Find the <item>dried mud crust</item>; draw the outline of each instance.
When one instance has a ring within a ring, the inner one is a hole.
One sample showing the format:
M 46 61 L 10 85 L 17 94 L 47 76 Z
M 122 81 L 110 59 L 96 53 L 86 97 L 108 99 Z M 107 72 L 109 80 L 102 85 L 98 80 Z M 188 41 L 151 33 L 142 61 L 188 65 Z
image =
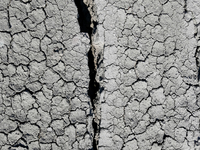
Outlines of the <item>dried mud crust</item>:
M 199 149 L 199 112 L 199 97 L 200 91 L 198 78 L 199 62 L 199 28 L 200 18 L 199 13 L 200 3 L 196 0 L 179 1 L 171 0 L 135 0 L 131 1 L 127 0 L 101 0 L 99 1 L 94 1 L 97 7 L 98 23 L 98 27 L 97 32 L 99 35 L 95 42 L 104 44 L 103 55 L 103 80 L 99 83 L 104 89 L 100 95 L 101 119 L 100 123 L 99 150 L 113 150 L 117 149 L 130 150 L 176 150 Z
M 70 149 L 129 150 L 194 150 L 200 148 L 199 118 L 200 114 L 199 109 L 200 105 L 199 70 L 200 65 L 199 44 L 200 4 L 199 0 L 106 0 L 74 0 L 0 0 L 0 7 L 0 142 L 0 149 L 5 150 L 66 150 Z
M 10 149 L 15 150 L 47 150 L 92 149 L 93 145 L 94 130 L 92 126 L 93 114 L 92 105 L 88 93 L 88 88 L 90 80 L 89 75 L 88 58 L 87 54 L 90 48 L 90 39 L 88 34 L 81 32 L 78 20 L 78 10 L 74 1 L 68 0 L 1 0 L 0 3 L 0 92 L 0 150 L 6 150 Z

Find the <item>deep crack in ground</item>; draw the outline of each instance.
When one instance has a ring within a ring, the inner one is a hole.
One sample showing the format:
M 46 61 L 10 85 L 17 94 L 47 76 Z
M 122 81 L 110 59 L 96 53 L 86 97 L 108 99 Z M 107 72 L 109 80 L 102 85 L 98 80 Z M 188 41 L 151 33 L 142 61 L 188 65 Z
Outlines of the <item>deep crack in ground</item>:
M 0 0 L 0 114 L 0 150 L 14 149 L 25 150 L 91 150 L 95 149 L 102 150 L 108 149 L 125 150 L 158 150 L 179 149 L 188 150 L 200 149 L 199 125 L 200 103 L 200 88 L 198 79 L 200 79 L 200 57 L 200 0 L 184 0 L 180 1 L 164 0 L 155 0 L 151 1 L 145 0 L 126 1 L 84 0 L 75 1 L 67 0 Z
M 97 61 L 95 58 L 95 48 L 92 43 L 93 33 L 94 35 L 97 27 L 98 22 L 92 21 L 92 18 L 87 6 L 83 1 L 84 0 L 75 0 L 75 3 L 77 7 L 78 11 L 78 20 L 80 28 L 80 31 L 83 32 L 88 33 L 90 40 L 90 45 L 91 43 L 90 49 L 88 52 L 88 59 L 89 75 L 90 79 L 89 86 L 88 94 L 91 100 L 92 107 L 93 111 L 93 119 L 92 124 L 94 132 L 93 141 L 93 150 L 97 150 L 98 149 L 98 145 L 99 127 L 99 122 L 96 116 L 97 111 L 96 108 L 96 103 L 98 100 L 97 96 L 97 92 L 99 91 L 100 86 L 96 79 L 97 69 Z M 91 26 L 92 23 L 92 28 Z

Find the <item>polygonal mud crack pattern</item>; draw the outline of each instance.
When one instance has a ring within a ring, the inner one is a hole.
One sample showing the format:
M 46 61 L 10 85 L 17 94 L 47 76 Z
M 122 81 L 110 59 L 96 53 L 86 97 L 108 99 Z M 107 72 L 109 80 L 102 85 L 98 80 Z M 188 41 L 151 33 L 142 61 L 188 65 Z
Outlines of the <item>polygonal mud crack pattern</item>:
M 0 0 L 0 7 L 0 142 L 0 149 L 5 150 L 11 149 L 22 150 L 28 149 L 36 150 L 99 149 L 114 150 L 119 149 L 130 150 L 172 150 L 176 149 L 187 150 L 200 148 L 199 123 L 200 92 L 199 83 L 199 44 L 200 2 L 193 0 L 178 1 L 172 0 L 136 0 L 132 1 L 126 0 L 102 0 L 98 1 L 94 0 L 75 1 L 67 0 Z
M 190 1 L 158 0 L 148 1 L 149 0 L 119 1 L 108 0 L 110 1 L 100 0 L 102 1 L 95 1 L 98 17 L 98 32 L 99 36 L 95 42 L 104 43 L 103 65 L 102 67 L 104 77 L 100 84 L 104 89 L 100 96 L 101 118 L 99 142 L 99 149 L 122 149 L 126 150 L 131 149 L 150 150 L 173 149 L 198 149 L 199 125 L 199 85 L 198 81 L 199 59 L 199 13 L 200 3 L 194 0 Z
M 31 1 L 12 0 L 8 1 L 2 0 L 0 6 L 1 17 L 0 38 L 0 92 L 0 149 L 4 150 L 11 149 L 49 150 L 86 149 L 92 149 L 93 138 L 92 117 L 92 108 L 90 100 L 87 93 L 89 82 L 89 71 L 87 54 L 90 48 L 90 40 L 88 35 L 80 32 L 77 16 L 78 12 L 75 3 L 69 0 L 65 1 L 29 0 Z

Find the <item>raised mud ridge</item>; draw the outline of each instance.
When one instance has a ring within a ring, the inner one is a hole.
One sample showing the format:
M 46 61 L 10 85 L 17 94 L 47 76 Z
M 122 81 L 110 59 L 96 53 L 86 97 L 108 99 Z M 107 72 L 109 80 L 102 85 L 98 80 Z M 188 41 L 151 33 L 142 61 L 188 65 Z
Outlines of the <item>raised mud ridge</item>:
M 88 94 L 91 100 L 92 107 L 93 111 L 93 119 L 92 123 L 94 131 L 93 142 L 93 150 L 97 150 L 98 149 L 99 129 L 100 119 L 97 108 L 99 104 L 98 92 L 100 88 L 100 85 L 97 79 L 96 80 L 97 74 L 98 64 L 97 57 L 95 52 L 96 50 L 94 45 L 93 44 L 93 35 L 95 34 L 97 27 L 98 24 L 96 14 L 93 0 L 87 0 L 84 4 L 83 0 L 75 0 L 75 3 L 77 7 L 78 11 L 78 20 L 80 28 L 80 31 L 83 32 L 88 33 L 90 40 L 90 49 L 88 52 L 88 66 L 90 71 L 89 74 L 90 79 L 89 86 Z

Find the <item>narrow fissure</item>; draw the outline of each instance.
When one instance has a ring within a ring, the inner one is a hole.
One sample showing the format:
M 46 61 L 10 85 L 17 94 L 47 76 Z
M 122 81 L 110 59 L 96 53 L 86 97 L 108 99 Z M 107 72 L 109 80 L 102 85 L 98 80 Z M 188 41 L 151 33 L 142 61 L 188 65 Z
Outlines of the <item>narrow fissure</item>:
M 9 9 L 11 1 L 12 0 L 10 0 L 7 6 L 7 11 L 8 23 L 9 28 L 11 28 L 10 17 L 10 13 Z
M 93 150 L 97 150 L 98 149 L 98 145 L 99 127 L 99 121 L 97 111 L 98 100 L 98 96 L 97 92 L 99 91 L 100 87 L 100 86 L 96 79 L 97 71 L 98 66 L 95 54 L 95 47 L 94 47 L 92 42 L 93 40 L 93 33 L 94 35 L 97 27 L 97 22 L 92 20 L 91 12 L 88 10 L 88 6 L 82 1 L 84 0 L 74 0 L 78 10 L 78 20 L 80 28 L 80 31 L 83 32 L 88 33 L 90 40 L 90 45 L 91 43 L 90 49 L 88 52 L 88 59 L 89 75 L 90 79 L 88 93 L 89 96 L 91 101 L 93 112 L 93 119 L 92 124 L 94 133 L 93 140 Z
M 196 64 L 197 70 L 197 80 L 199 83 L 200 79 L 200 65 L 199 61 L 200 63 L 199 58 L 199 46 L 197 46 L 195 53 Z
M 99 127 L 99 123 L 98 118 L 96 113 L 97 113 L 96 105 L 98 100 L 97 97 L 97 93 L 99 89 L 99 87 L 100 87 L 98 82 L 97 82 L 95 78 L 96 76 L 97 71 L 95 65 L 95 58 L 93 52 L 93 47 L 91 47 L 88 53 L 88 65 L 90 70 L 89 77 L 90 75 L 90 80 L 88 94 L 90 97 L 92 105 L 94 115 L 93 116 L 93 121 L 92 123 L 94 132 L 93 145 L 93 150 L 97 150 L 98 148 L 98 141 Z
M 184 0 L 184 7 L 183 5 L 184 10 L 184 14 L 186 14 L 188 12 L 187 9 L 187 0 Z

